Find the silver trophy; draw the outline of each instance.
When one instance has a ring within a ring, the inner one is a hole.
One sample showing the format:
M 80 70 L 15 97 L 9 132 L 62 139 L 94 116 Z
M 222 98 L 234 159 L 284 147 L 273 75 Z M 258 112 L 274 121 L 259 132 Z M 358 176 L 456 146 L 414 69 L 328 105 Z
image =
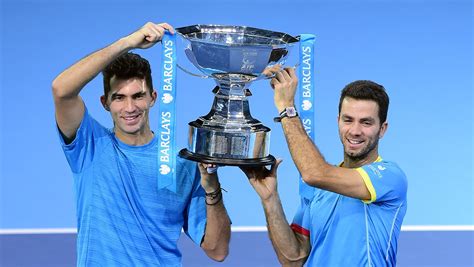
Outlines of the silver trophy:
M 220 165 L 245 166 L 271 165 L 276 159 L 269 154 L 270 136 L 271 130 L 250 114 L 248 98 L 251 94 L 249 86 L 253 81 L 268 78 L 262 74 L 266 68 L 278 64 L 283 64 L 293 44 L 299 41 L 298 38 L 284 33 L 242 26 L 194 25 L 175 29 L 186 43 L 185 52 L 188 58 L 204 75 L 196 75 L 178 65 L 183 71 L 193 75 L 208 78 L 213 78 L 217 84 L 213 91 L 215 98 L 210 112 L 194 121 L 189 123 L 189 137 L 187 149 L 183 149 L 178 153 L 182 157 L 195 161 Z

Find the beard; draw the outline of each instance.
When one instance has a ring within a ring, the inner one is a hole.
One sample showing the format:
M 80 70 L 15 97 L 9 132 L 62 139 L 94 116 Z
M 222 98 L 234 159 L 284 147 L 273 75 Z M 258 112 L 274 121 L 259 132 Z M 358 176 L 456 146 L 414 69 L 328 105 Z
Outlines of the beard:
M 357 152 L 349 152 L 345 151 L 345 153 L 350 160 L 355 162 L 364 160 L 370 153 L 371 152 L 377 147 L 378 143 L 378 139 L 368 143 L 368 145 L 361 150 Z
M 361 161 L 367 158 L 370 153 L 377 148 L 379 140 L 378 135 L 379 137 L 380 131 L 381 130 L 379 130 L 373 139 L 369 139 L 367 145 L 364 147 L 359 151 L 349 151 L 345 148 L 344 147 L 344 151 L 347 156 L 350 160 L 355 162 L 360 161 Z

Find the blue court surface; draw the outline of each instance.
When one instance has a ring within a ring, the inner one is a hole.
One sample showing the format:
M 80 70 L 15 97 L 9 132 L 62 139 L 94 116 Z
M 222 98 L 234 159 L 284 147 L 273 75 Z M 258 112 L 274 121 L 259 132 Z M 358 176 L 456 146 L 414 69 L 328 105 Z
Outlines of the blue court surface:
M 403 231 L 399 239 L 398 262 L 397 266 L 411 266 L 416 267 L 427 266 L 446 267 L 465 267 L 474 266 L 474 231 Z M 0 266 L 5 267 L 58 267 L 75 266 L 75 234 L 1 234 L 0 239 Z M 215 267 L 219 266 L 238 267 L 265 267 L 280 266 L 277 260 L 265 231 L 256 232 L 233 232 L 229 256 L 224 262 L 220 263 L 208 259 L 200 248 L 196 247 L 184 234 L 180 241 L 180 247 L 183 254 L 183 267 Z

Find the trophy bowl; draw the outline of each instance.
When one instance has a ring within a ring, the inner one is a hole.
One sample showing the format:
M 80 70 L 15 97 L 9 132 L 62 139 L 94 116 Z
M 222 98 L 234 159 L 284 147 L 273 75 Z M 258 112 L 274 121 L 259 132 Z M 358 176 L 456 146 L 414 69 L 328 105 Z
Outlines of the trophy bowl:
M 248 99 L 251 94 L 249 86 L 253 81 L 266 78 L 263 73 L 266 68 L 279 64 L 284 64 L 290 50 L 300 39 L 284 33 L 242 26 L 202 25 L 194 25 L 175 29 L 186 43 L 185 53 L 190 62 L 207 78 L 213 78 L 217 85 L 214 89 L 214 101 L 209 113 L 189 123 L 188 148 L 180 151 L 179 156 L 195 161 L 219 165 L 244 166 L 255 166 L 272 164 L 276 159 L 269 154 L 270 136 L 271 130 L 256 119 L 251 116 Z

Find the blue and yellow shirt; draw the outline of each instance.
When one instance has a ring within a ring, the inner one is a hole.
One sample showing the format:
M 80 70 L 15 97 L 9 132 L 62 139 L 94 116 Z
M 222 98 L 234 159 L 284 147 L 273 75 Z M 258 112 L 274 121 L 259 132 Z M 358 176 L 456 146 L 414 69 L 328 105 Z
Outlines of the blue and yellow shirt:
M 343 266 L 396 266 L 397 243 L 402 223 L 407 207 L 407 181 L 406 176 L 396 163 L 382 160 L 379 156 L 377 161 L 356 169 L 360 174 L 371 195 L 370 201 L 364 201 L 316 188 L 312 197 L 308 198 L 302 196 L 300 206 L 293 220 L 292 227 L 294 231 L 309 236 L 312 248 L 306 266 L 330 267 Z

